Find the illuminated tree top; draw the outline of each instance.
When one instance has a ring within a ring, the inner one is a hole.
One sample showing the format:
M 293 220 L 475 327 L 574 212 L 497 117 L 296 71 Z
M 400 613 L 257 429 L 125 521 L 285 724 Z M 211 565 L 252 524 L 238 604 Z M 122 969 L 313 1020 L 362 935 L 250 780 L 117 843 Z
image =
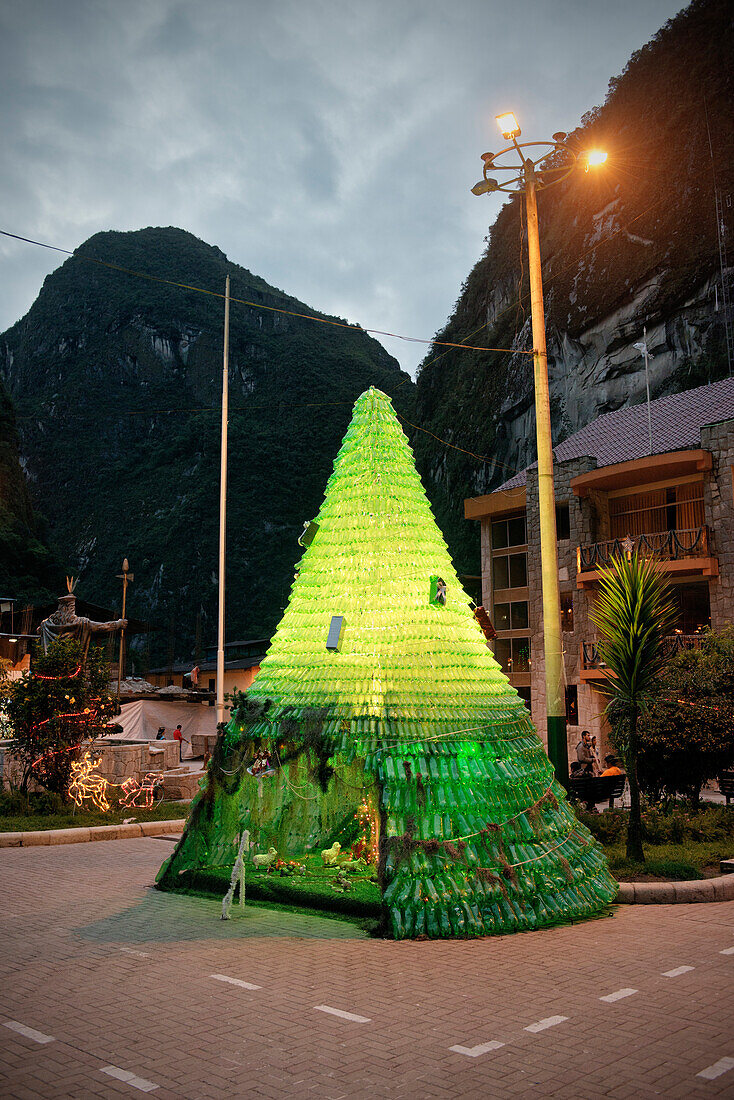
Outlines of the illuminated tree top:
M 360 396 L 326 488 L 325 499 L 316 519 L 319 528 L 300 561 L 290 600 L 250 696 L 299 707 L 333 706 L 340 715 L 412 721 L 464 721 L 494 715 L 501 721 L 522 715 L 523 704 L 498 667 L 461 586 L 418 475 L 411 450 L 387 395 L 372 387 Z M 334 616 L 343 616 L 340 647 L 327 650 L 327 637 Z M 441 580 L 445 586 L 445 603 L 441 602 Z

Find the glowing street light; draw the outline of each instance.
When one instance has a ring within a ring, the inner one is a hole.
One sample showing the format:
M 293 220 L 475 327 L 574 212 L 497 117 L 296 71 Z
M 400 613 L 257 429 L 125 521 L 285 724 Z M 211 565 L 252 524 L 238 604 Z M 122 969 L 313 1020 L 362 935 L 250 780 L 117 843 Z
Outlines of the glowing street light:
M 502 135 L 505 140 L 512 140 L 521 135 L 521 130 L 516 117 L 513 112 L 508 112 L 495 117 Z
M 552 441 L 545 325 L 536 191 L 565 179 L 582 163 L 587 170 L 605 163 L 608 154 L 598 149 L 578 154 L 567 144 L 565 131 L 554 133 L 551 141 L 517 143 L 521 130 L 514 112 L 497 115 L 497 123 L 504 139 L 513 143 L 496 154 L 485 152 L 483 178 L 471 190 L 476 195 L 501 191 L 512 193 L 523 192 L 526 201 L 532 326 L 534 350 L 534 376 L 539 502 L 548 753 L 558 779 L 564 786 L 568 784 L 568 759 L 559 579 L 558 571 Z M 499 172 L 510 172 L 512 177 L 501 183 L 493 176 Z M 525 154 L 528 149 L 537 152 L 541 152 L 535 159 Z M 506 156 L 512 158 L 509 163 L 501 163 Z M 514 155 L 519 155 L 519 166 Z

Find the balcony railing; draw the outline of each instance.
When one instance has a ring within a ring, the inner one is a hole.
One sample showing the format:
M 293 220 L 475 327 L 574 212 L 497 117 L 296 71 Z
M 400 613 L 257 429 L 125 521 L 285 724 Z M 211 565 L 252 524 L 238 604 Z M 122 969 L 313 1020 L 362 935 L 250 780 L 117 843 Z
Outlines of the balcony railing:
M 684 650 L 696 649 L 701 648 L 705 635 L 699 634 L 675 634 L 663 639 L 662 648 L 665 657 L 671 657 Z M 597 670 L 602 671 L 607 668 L 599 653 L 598 642 L 591 642 L 583 641 L 581 648 L 581 665 L 583 670 Z
M 635 552 L 645 556 L 654 556 L 662 560 L 674 561 L 689 558 L 706 558 L 710 556 L 710 539 L 707 525 L 688 530 L 671 530 L 663 532 L 630 536 L 577 547 L 577 569 L 579 573 L 590 571 L 609 565 L 613 558 L 621 556 L 629 552 Z

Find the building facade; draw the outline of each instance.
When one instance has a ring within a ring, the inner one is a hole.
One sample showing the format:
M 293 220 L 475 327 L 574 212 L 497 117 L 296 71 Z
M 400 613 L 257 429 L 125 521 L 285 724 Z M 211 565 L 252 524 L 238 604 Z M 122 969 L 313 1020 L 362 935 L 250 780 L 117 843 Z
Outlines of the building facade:
M 657 400 L 646 404 L 606 414 L 555 448 L 555 480 L 558 562 L 565 665 L 569 755 L 585 729 L 596 735 L 601 754 L 608 750 L 608 724 L 604 713 L 605 699 L 598 687 L 604 675 L 589 614 L 595 599 L 600 568 L 608 565 L 613 556 L 631 547 L 656 556 L 672 588 L 678 611 L 675 631 L 665 642 L 668 652 L 699 645 L 705 628 L 720 629 L 734 621 L 734 379 Z M 524 469 L 493 493 L 465 501 L 465 516 L 481 523 L 482 601 L 490 612 L 497 636 L 493 646 L 497 660 L 528 704 L 539 731 L 545 736 L 545 682 L 537 467 Z

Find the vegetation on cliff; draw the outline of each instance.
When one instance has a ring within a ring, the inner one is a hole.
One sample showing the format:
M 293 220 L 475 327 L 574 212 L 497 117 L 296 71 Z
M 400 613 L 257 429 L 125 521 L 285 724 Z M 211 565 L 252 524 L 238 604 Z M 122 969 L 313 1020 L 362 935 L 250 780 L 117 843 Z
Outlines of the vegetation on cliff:
M 273 311 L 267 307 L 324 317 L 227 259 L 223 253 L 178 228 L 98 233 L 47 279 L 31 311 L 0 339 L 0 367 L 16 404 L 24 454 L 64 568 L 80 577 L 79 592 L 113 608 L 120 604 L 119 566 L 126 555 L 136 576 L 128 597 L 128 613 L 161 626 L 152 639 L 151 662 L 193 657 L 197 632 L 204 647 L 215 640 L 223 301 L 225 274 L 231 274 L 231 296 L 254 304 L 231 304 L 228 573 L 228 638 L 270 635 L 287 601 L 303 522 L 314 516 L 356 397 L 372 383 L 395 395 L 397 409 L 409 409 L 413 386 L 389 354 L 358 327 L 339 328 Z M 213 296 L 125 274 L 123 268 L 208 289 Z
M 600 145 L 609 151 L 608 165 L 598 173 L 578 174 L 538 195 L 552 384 L 556 355 L 634 301 L 644 286 L 644 311 L 631 319 L 639 340 L 642 326 L 663 322 L 670 341 L 676 326 L 686 328 L 683 310 L 687 300 L 717 274 L 719 261 L 714 200 L 713 171 L 723 196 L 734 191 L 734 67 L 734 28 L 728 0 L 695 0 L 632 56 L 622 75 L 611 79 L 605 104 L 587 113 L 569 139 L 578 150 Z M 486 463 L 444 448 L 422 435 L 415 439 L 418 463 L 460 569 L 477 572 L 478 548 L 475 525 L 458 520 L 457 500 L 491 490 L 512 475 L 523 450 L 508 438 L 508 422 L 526 412 L 525 463 L 533 460 L 532 360 L 525 356 L 433 348 L 418 375 L 417 421 L 440 436 L 491 459 Z M 486 251 L 464 282 L 455 310 L 437 339 L 506 348 L 531 349 L 529 294 L 521 204 L 515 197 L 506 203 L 488 234 Z M 689 388 L 724 375 L 727 369 L 721 312 L 715 313 L 713 290 L 702 350 L 680 357 L 673 377 L 665 382 L 669 390 Z M 557 400 L 552 405 L 555 439 L 569 433 Z M 561 384 L 570 399 L 590 380 L 566 375 Z M 595 416 L 608 409 L 600 386 Z M 615 351 L 616 331 L 609 331 L 608 355 Z M 731 209 L 726 207 L 729 232 L 734 228 Z

